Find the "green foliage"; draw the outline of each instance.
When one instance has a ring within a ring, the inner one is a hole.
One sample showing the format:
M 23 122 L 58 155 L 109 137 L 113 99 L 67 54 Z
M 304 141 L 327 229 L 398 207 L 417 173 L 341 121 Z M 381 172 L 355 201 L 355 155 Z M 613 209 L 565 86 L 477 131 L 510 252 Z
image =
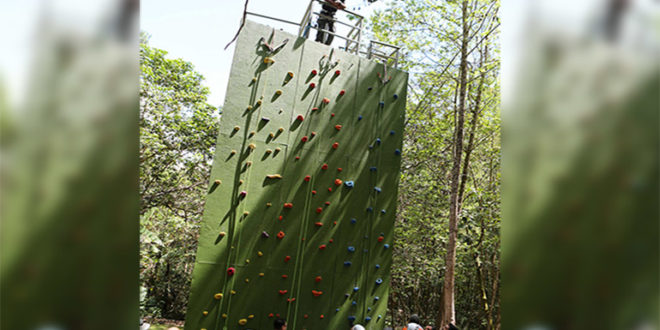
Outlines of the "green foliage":
M 166 51 L 148 46 L 146 34 L 141 37 L 140 58 L 141 75 L 140 94 L 140 191 L 142 200 L 140 212 L 141 230 L 140 234 L 141 252 L 140 276 L 143 293 L 141 300 L 142 314 L 182 319 L 185 313 L 199 226 L 218 129 L 218 113 L 215 107 L 207 103 L 209 89 L 202 84 L 204 77 L 195 71 L 192 64 L 181 59 L 168 59 Z
M 411 313 L 418 313 L 424 322 L 431 323 L 440 319 L 446 248 L 449 231 L 448 225 L 450 181 L 454 143 L 460 40 L 462 36 L 461 3 L 457 1 L 437 2 L 406 0 L 390 2 L 388 8 L 373 15 L 370 23 L 371 33 L 375 39 L 403 47 L 404 58 L 400 65 L 411 73 L 407 111 L 401 183 L 399 189 L 399 209 L 395 231 L 398 243 L 394 248 L 392 276 L 393 283 L 389 318 L 397 325 L 403 324 Z M 487 328 L 487 317 L 481 297 L 482 285 L 486 291 L 489 307 L 494 301 L 495 307 L 494 319 L 499 311 L 498 306 L 499 263 L 500 194 L 499 189 L 500 146 L 499 87 L 497 78 L 499 67 L 497 36 L 497 10 L 499 3 L 491 1 L 474 1 L 470 5 L 468 87 L 464 147 L 466 151 L 475 107 L 480 116 L 474 131 L 474 144 L 468 169 L 459 227 L 456 266 L 456 307 L 457 323 L 462 327 L 472 329 Z M 477 108 L 476 100 L 482 75 L 481 101 Z M 488 59 L 483 61 L 484 48 L 488 44 Z M 479 280 L 479 270 L 483 276 L 483 286 Z

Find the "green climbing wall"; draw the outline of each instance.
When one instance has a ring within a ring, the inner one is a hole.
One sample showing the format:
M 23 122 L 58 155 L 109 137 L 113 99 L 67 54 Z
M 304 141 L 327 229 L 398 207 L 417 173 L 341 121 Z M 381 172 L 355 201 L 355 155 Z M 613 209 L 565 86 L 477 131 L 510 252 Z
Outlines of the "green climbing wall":
M 275 317 L 286 318 L 290 329 L 345 329 L 352 319 L 370 329 L 383 329 L 389 291 L 392 237 L 395 214 L 408 74 L 347 53 L 248 21 L 238 38 L 220 128 L 210 187 L 201 228 L 185 329 L 271 329 Z M 282 48 L 271 52 L 261 40 L 276 48 L 286 39 L 290 39 Z

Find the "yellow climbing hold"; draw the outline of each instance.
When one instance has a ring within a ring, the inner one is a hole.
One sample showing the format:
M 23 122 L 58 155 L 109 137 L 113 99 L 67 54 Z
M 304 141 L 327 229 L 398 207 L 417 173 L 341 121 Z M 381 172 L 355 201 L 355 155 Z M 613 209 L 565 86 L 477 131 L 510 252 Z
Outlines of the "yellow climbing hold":
M 252 165 L 252 161 L 247 161 L 246 163 L 246 167 L 247 165 L 248 167 Z
M 294 77 L 294 73 L 290 71 L 287 73 L 289 77 L 293 78 Z
M 280 152 L 281 150 L 282 149 L 278 147 L 274 150 L 277 152 Z
M 214 296 L 215 299 L 218 300 L 222 298 L 223 296 L 223 294 L 221 293 L 216 293 Z
M 231 290 L 231 294 L 234 295 L 236 294 L 236 291 L 235 290 Z
M 248 279 L 250 278 L 246 278 L 245 281 L 247 283 L 249 283 L 250 280 Z
M 250 315 L 249 314 L 248 319 L 253 319 L 254 317 L 254 315 Z
M 245 215 L 243 216 L 248 216 L 249 215 L 249 211 L 245 211 L 243 214 Z
M 269 135 L 270 138 L 274 138 L 274 133 L 271 132 Z
M 272 150 L 271 149 L 267 149 L 266 152 L 266 154 L 268 154 L 272 153 Z
M 259 273 L 259 276 L 262 277 L 266 274 L 263 273 Z
M 259 106 L 262 104 L 262 100 L 260 98 L 259 101 L 258 99 L 256 103 L 258 107 Z
M 248 265 L 250 263 L 250 259 L 246 259 L 245 263 L 246 262 Z
M 220 185 L 222 183 L 221 180 L 216 180 L 213 182 L 217 185 Z
M 225 313 L 223 313 L 222 316 L 222 318 L 227 318 L 227 314 Z
M 265 57 L 263 61 L 266 64 L 270 64 L 275 62 L 274 59 L 273 59 L 270 57 Z
M 281 95 L 282 93 L 282 91 L 281 90 L 277 90 L 275 93 L 278 95 Z
M 248 146 L 249 149 L 254 150 L 256 147 L 257 146 L 253 143 L 250 143 Z
M 252 80 L 252 82 L 256 82 L 257 81 L 257 77 L 253 77 Z
M 238 321 L 239 325 L 243 325 L 247 324 L 247 319 L 241 319 Z
M 259 257 L 263 256 L 263 252 L 259 251 L 257 252 L 259 253 L 257 253 Z
M 267 203 L 266 204 L 267 207 L 271 207 L 272 205 L 273 204 L 269 202 Z
M 248 112 L 249 111 L 253 109 L 253 106 L 252 105 L 248 105 L 247 108 Z
M 282 128 L 281 126 L 278 130 L 279 132 L 283 132 L 284 130 L 283 126 Z
M 279 174 L 271 174 L 266 176 L 268 177 L 266 178 L 273 179 L 282 179 L 282 176 Z
M 230 154 L 231 153 L 233 155 L 237 153 L 237 151 L 235 150 L 231 150 Z
M 239 181 L 239 185 L 243 184 L 244 181 L 242 179 L 240 180 Z
M 255 131 L 251 131 L 249 135 L 252 136 L 253 136 L 257 133 Z
M 226 233 L 225 232 L 221 232 L 219 233 L 220 237 L 222 237 L 226 236 Z
M 208 314 L 208 311 L 203 311 L 202 315 L 203 314 L 205 316 L 209 315 Z

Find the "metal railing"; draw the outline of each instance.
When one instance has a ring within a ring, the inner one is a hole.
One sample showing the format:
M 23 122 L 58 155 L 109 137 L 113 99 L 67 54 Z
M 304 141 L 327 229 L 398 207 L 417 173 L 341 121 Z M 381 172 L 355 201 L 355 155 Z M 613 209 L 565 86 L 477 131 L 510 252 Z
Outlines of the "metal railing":
M 355 23 L 345 22 L 329 16 L 322 14 L 318 8 L 326 2 L 322 0 L 311 0 L 300 23 L 285 20 L 273 17 L 250 12 L 246 12 L 246 14 L 298 26 L 298 36 L 304 38 L 308 38 L 311 29 L 345 40 L 345 45 L 339 48 L 357 55 L 364 55 L 369 59 L 377 59 L 382 61 L 386 64 L 398 67 L 398 63 L 400 58 L 400 47 L 374 40 L 370 40 L 365 45 L 362 40 L 362 34 L 364 27 L 364 17 L 354 12 L 344 9 L 337 9 L 337 12 L 341 12 L 355 17 Z M 345 36 L 328 30 L 319 28 L 317 23 L 319 18 L 348 27 L 350 30 Z

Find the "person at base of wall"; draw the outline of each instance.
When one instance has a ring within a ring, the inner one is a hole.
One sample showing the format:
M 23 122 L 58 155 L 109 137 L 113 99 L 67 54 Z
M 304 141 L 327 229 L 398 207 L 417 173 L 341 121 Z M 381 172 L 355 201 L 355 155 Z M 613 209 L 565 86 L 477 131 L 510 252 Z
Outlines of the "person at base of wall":
M 406 327 L 405 329 L 410 330 L 424 330 L 422 326 L 420 324 L 420 320 L 418 315 L 416 314 L 412 314 L 409 318 L 409 322 Z
M 277 330 L 287 330 L 287 325 L 286 320 L 278 318 L 274 322 L 274 329 Z

